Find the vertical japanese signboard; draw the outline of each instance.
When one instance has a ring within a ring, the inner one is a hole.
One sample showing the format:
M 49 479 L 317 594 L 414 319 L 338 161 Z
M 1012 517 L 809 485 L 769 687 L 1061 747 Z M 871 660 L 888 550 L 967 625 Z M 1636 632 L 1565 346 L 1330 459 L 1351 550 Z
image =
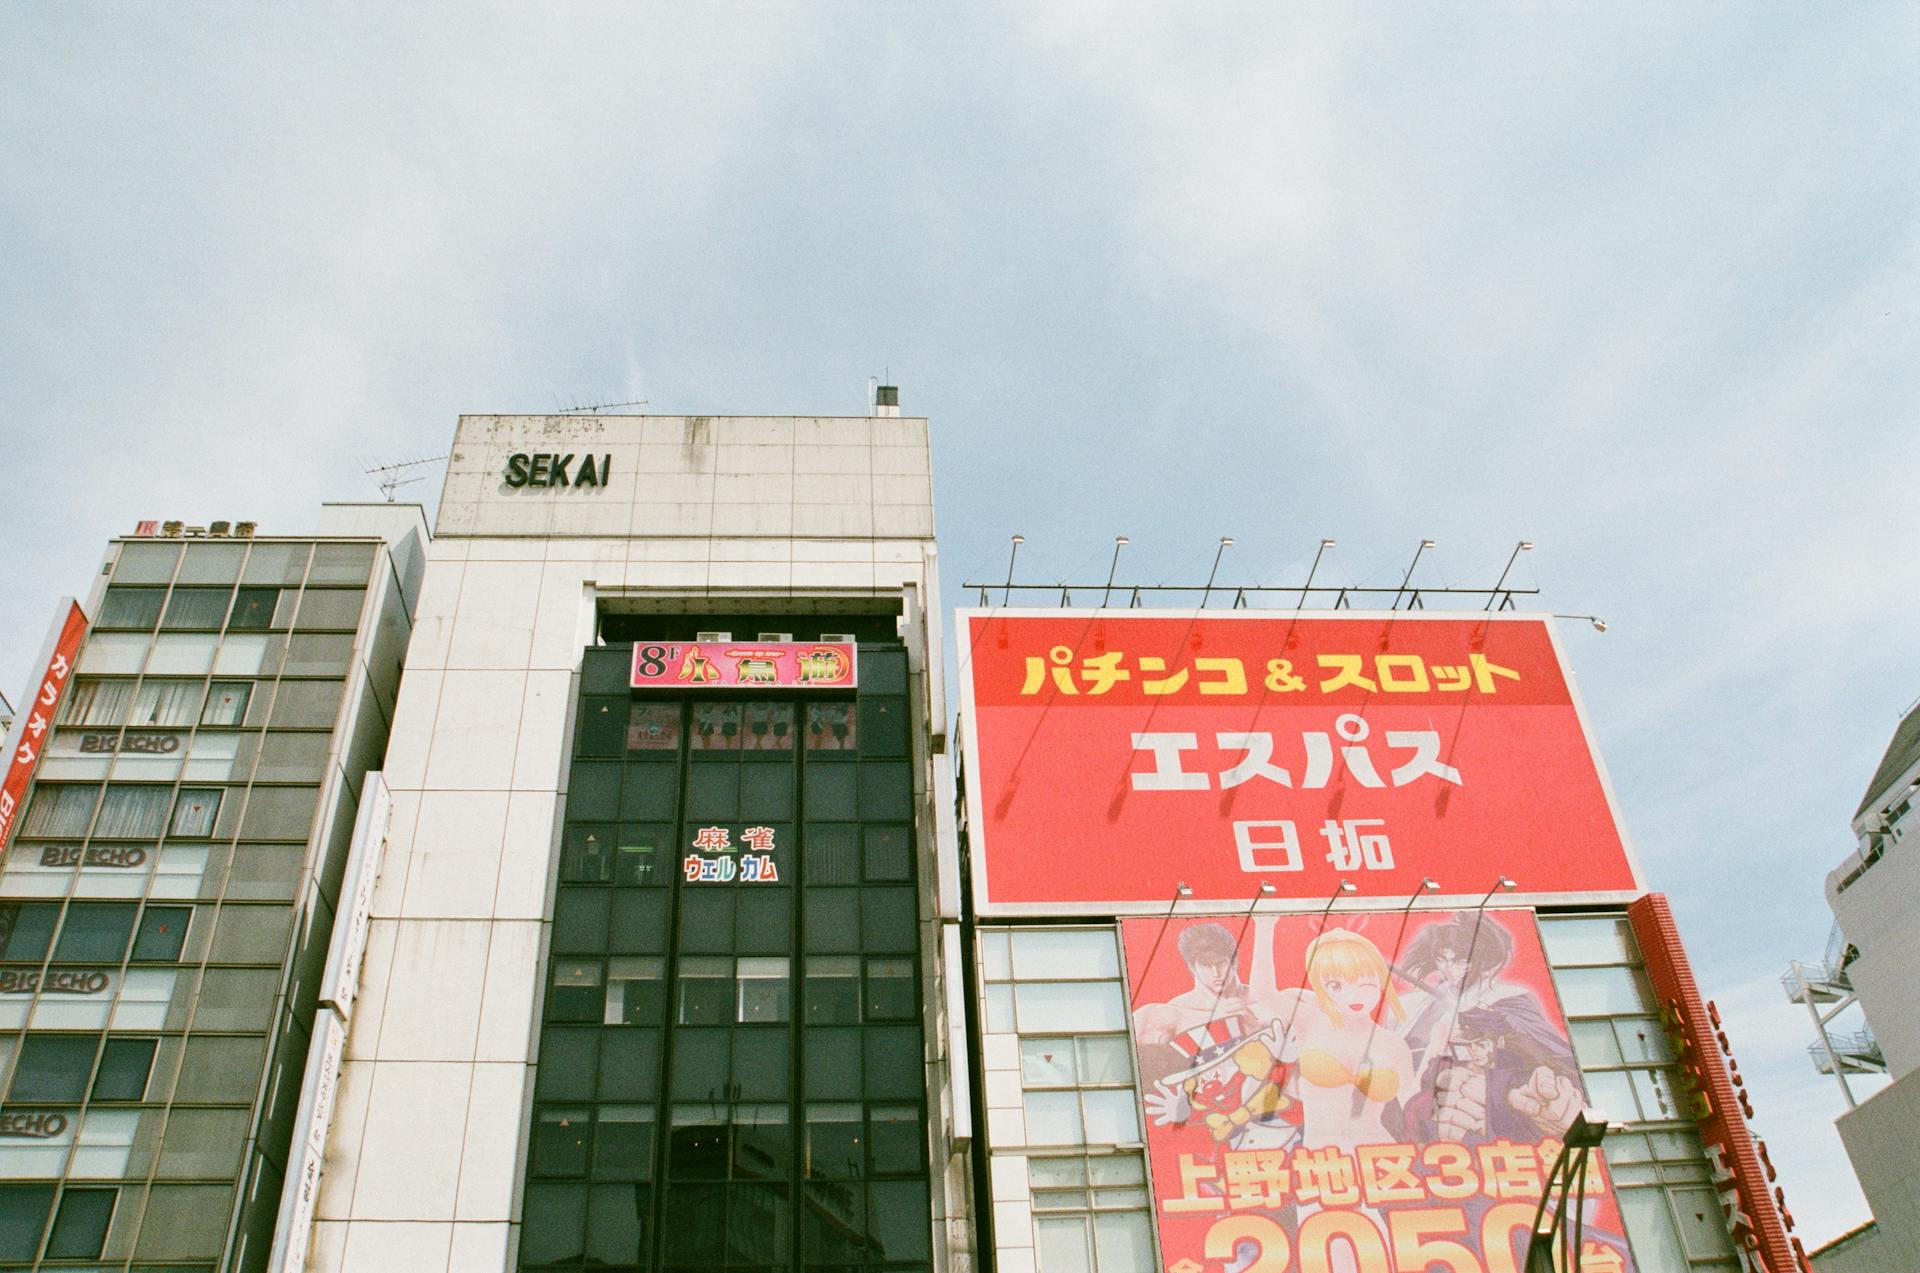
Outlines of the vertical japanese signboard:
M 1685 1096 L 1706 1148 L 1723 1215 L 1744 1268 L 1760 1273 L 1804 1273 L 1808 1266 L 1800 1243 L 1789 1235 L 1793 1223 L 1780 1188 L 1767 1186 L 1775 1172 L 1746 1122 L 1752 1111 L 1742 1082 L 1731 1060 L 1714 1006 L 1701 997 L 1665 896 L 1651 893 L 1628 908 L 1628 916 L 1686 1084 Z
M 28 699 L 21 704 L 15 724 L 7 740 L 7 759 L 4 778 L 0 778 L 0 863 L 4 861 L 27 788 L 47 743 L 59 704 L 64 697 L 89 622 L 77 602 L 66 597 L 50 631 L 47 645 L 35 667 L 39 679 L 30 687 Z
M 1340 1270 L 1369 1273 L 1446 1268 L 1451 1273 L 1512 1273 L 1522 1267 L 1535 1210 L 1567 1129 L 1587 1098 L 1530 910 L 1334 916 L 1313 915 L 1125 920 L 1122 924 L 1162 1267 L 1175 1270 Z M 1596 1154 L 1587 1180 L 1582 1268 L 1591 1273 L 1630 1273 L 1634 1268 L 1604 1164 Z
M 1266 882 L 1280 898 L 1325 899 L 1343 879 L 1362 897 L 1407 897 L 1431 877 L 1447 896 L 1477 897 L 1506 875 L 1531 899 L 1575 894 L 1629 900 L 1642 886 L 1548 623 L 1540 617 L 1367 615 L 1315 616 L 1145 612 L 972 612 L 964 612 L 967 769 L 976 900 L 983 914 L 1162 912 L 1182 883 L 1195 901 L 1245 901 Z

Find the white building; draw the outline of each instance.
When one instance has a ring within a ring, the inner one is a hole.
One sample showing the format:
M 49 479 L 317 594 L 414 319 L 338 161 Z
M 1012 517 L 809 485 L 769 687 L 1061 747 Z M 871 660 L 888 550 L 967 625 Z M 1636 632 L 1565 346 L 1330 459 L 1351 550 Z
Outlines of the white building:
M 1920 1141 L 1920 1005 L 1913 988 L 1920 983 L 1920 943 L 1915 940 L 1915 898 L 1920 896 L 1920 856 L 1915 847 L 1920 821 L 1920 703 L 1901 720 L 1851 822 L 1859 847 L 1828 875 L 1825 892 L 1837 922 L 1836 957 L 1813 971 L 1797 964 L 1788 979 L 1791 996 L 1812 1006 L 1818 1019 L 1853 999 L 1863 1013 L 1868 1030 L 1845 1032 L 1822 1026 L 1814 1054 L 1823 1071 L 1838 1073 L 1850 1108 L 1836 1123 L 1875 1218 L 1866 1229 L 1850 1234 L 1812 1257 L 1821 1273 L 1920 1268 L 1920 1158 L 1912 1147 Z M 1892 1082 L 1856 1106 L 1845 1077 L 1848 1073 L 1883 1072 Z
M 949 1093 L 944 950 L 958 945 L 950 844 L 943 706 L 927 421 L 901 416 L 884 388 L 876 418 L 464 417 L 458 423 L 386 759 L 393 814 L 320 1182 L 308 1264 L 332 1272 L 680 1267 L 837 1261 L 904 1270 L 967 1268 L 970 1171 Z M 807 645 L 858 657 L 857 679 L 831 690 L 773 674 L 771 660 Z M 641 653 L 682 658 L 680 683 L 636 687 Z M 701 683 L 735 649 L 743 671 L 733 693 Z M 731 842 L 770 852 L 700 856 Z

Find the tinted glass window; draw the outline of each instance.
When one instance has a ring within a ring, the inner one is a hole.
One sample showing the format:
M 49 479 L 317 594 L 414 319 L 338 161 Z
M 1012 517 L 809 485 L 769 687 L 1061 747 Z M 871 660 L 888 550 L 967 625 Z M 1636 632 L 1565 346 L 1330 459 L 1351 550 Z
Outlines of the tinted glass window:
M 94 1259 L 101 1254 L 117 1194 L 115 1189 L 69 1187 L 63 1192 L 45 1253 L 48 1258 Z
M 137 1101 L 143 1099 L 156 1046 L 156 1040 L 109 1037 L 103 1050 L 91 1097 L 97 1101 Z
M 125 953 L 134 922 L 135 905 L 131 903 L 98 903 L 74 902 L 68 908 L 55 951 L 57 961 L 118 963 Z
M 97 1035 L 78 1035 L 35 1033 L 23 1038 L 8 1098 L 10 1102 L 78 1103 L 86 1092 L 99 1039 Z
M 169 962 L 179 960 L 192 912 L 192 907 L 149 906 L 142 915 L 131 958 L 137 962 Z
M 34 1260 L 53 1204 L 54 1186 L 50 1184 L 26 1184 L 9 1183 L 0 1185 L 0 1259 L 24 1262 Z
M 44 958 L 57 922 L 59 903 L 0 902 L 0 960 L 19 962 L 38 962 Z

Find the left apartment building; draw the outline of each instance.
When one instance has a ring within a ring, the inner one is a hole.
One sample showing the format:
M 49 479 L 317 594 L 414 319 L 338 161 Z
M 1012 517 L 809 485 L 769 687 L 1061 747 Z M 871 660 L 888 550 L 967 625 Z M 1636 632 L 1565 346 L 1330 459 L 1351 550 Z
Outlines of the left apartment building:
M 358 812 L 383 757 L 430 534 L 418 505 L 326 504 L 311 536 L 142 534 L 111 541 L 83 608 L 90 621 L 39 753 L 0 871 L 0 1268 L 205 1273 L 267 1268 L 308 1061 L 316 1004 Z

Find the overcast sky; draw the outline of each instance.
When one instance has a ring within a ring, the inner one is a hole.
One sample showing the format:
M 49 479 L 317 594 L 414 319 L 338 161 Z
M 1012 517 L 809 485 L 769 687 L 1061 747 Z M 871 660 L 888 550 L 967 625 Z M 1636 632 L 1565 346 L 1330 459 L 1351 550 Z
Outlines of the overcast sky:
M 1867 1216 L 1831 1122 L 1841 1102 L 1804 1053 L 1812 1030 L 1777 987 L 1787 959 L 1820 955 L 1830 922 L 1821 880 L 1852 846 L 1847 822 L 1902 709 L 1920 693 L 1915 533 L 1920 8 L 1912 4 L 1230 7 L 1010 3 L 1001 6 L 119 6 L 10 4 L 0 30 L 0 423 L 16 477 L 0 513 L 10 551 L 0 607 L 0 685 L 17 697 L 59 594 L 85 591 L 106 539 L 146 517 L 255 518 L 268 533 L 309 531 L 321 499 L 377 497 L 366 465 L 444 452 L 457 415 L 642 399 L 658 414 L 860 414 L 868 374 L 892 373 L 907 413 L 931 417 L 947 602 L 970 580 L 1004 576 L 1008 535 L 1023 532 L 1022 579 L 1103 578 L 1114 534 L 1130 534 L 1123 580 L 1203 579 L 1221 534 L 1236 537 L 1220 573 L 1230 583 L 1299 580 L 1321 535 L 1337 538 L 1323 580 L 1395 584 L 1424 536 L 1418 583 L 1490 584 L 1519 538 L 1539 545 L 1515 571 L 1554 611 L 1602 614 L 1610 630 L 1566 624 L 1567 647 L 1649 879 L 1672 897 L 1707 993 L 1719 1002 L 1808 1247 Z M 404 491 L 432 503 L 439 475 Z

